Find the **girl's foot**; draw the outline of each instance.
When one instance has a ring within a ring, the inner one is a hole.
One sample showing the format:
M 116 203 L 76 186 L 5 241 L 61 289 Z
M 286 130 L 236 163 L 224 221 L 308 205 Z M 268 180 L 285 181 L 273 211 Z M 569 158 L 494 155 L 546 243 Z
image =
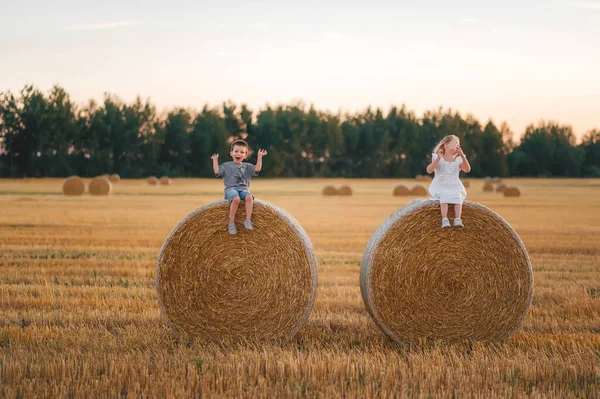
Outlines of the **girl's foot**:
M 235 223 L 230 223 L 228 226 L 228 230 L 231 235 L 233 235 L 237 234 L 237 229 Z
M 253 230 L 253 224 L 251 220 L 245 220 L 244 223 L 244 227 L 248 230 Z
M 448 218 L 443 218 L 442 221 L 442 228 L 446 228 L 451 227 L 450 223 Z
M 463 224 L 461 219 L 459 218 L 455 218 L 454 221 L 453 226 L 456 227 L 464 227 L 464 224 Z

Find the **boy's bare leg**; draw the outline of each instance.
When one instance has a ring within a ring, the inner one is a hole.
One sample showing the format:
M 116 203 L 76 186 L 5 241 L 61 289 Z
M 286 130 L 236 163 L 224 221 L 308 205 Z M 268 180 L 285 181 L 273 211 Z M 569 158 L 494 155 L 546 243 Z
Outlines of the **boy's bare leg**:
M 251 220 L 253 209 L 253 196 L 250 194 L 248 194 L 245 198 L 245 204 L 246 216 L 246 220 Z
M 240 197 L 234 197 L 232 201 L 230 206 L 229 223 L 231 224 L 235 222 L 235 216 L 237 212 L 239 204 L 240 204 Z

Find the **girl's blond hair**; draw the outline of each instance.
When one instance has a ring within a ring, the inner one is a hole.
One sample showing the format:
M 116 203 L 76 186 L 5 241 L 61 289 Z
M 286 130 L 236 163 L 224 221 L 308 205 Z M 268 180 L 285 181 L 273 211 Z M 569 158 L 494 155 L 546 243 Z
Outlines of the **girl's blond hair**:
M 440 148 L 444 149 L 443 148 L 443 145 L 446 144 L 450 143 L 453 140 L 457 140 L 459 143 L 460 139 L 455 135 L 448 135 L 444 137 L 443 137 L 441 141 L 434 147 L 433 152 L 436 155 Z

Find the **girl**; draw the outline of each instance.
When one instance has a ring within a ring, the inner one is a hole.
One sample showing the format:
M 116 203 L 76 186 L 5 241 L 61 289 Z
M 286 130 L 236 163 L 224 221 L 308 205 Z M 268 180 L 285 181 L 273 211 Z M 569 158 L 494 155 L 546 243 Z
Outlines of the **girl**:
M 431 173 L 435 171 L 435 176 L 429 187 L 429 191 L 432 197 L 440 201 L 442 220 L 442 228 L 446 228 L 451 226 L 447 217 L 448 209 L 448 204 L 454 204 L 455 217 L 453 225 L 456 227 L 464 227 L 461 219 L 462 207 L 462 203 L 466 196 L 466 190 L 459 178 L 459 173 L 461 170 L 466 173 L 470 172 L 471 167 L 460 146 L 460 142 L 458 137 L 454 135 L 447 135 L 435 146 L 432 156 L 432 161 L 427 167 L 427 173 Z

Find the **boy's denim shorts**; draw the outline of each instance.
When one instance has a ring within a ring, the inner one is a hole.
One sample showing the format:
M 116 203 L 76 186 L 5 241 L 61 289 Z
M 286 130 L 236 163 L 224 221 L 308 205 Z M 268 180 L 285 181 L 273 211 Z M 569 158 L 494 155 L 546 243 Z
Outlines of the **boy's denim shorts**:
M 229 201 L 230 203 L 236 197 L 240 197 L 241 201 L 245 199 L 247 195 L 251 195 L 254 199 L 254 197 L 248 190 L 240 188 L 229 188 L 225 193 L 225 199 Z

